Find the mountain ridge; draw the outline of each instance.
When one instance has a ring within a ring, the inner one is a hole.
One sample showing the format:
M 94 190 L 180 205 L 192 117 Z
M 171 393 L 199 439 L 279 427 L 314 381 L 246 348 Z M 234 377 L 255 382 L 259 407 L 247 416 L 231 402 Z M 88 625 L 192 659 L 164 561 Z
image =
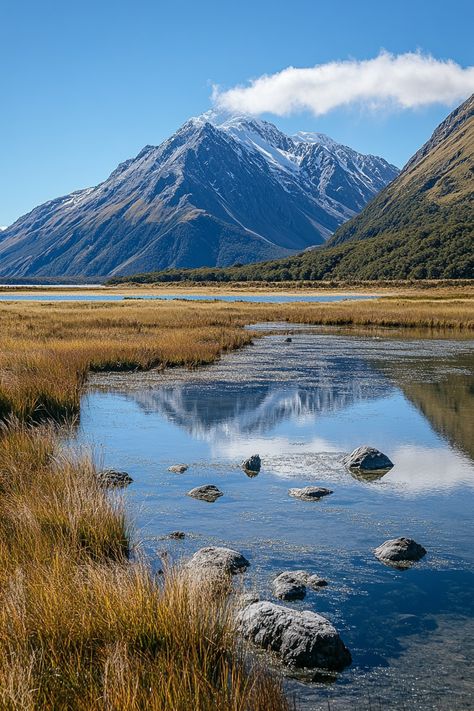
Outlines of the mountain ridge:
M 318 134 L 305 134 L 305 139 L 287 136 L 271 123 L 247 117 L 220 117 L 208 113 L 188 120 L 173 135 L 158 146 L 147 145 L 134 157 L 122 162 L 103 182 L 44 203 L 22 217 L 0 234 L 0 276 L 83 276 L 127 274 L 137 270 L 183 266 L 224 266 L 238 262 L 246 263 L 288 255 L 324 242 L 340 224 L 360 210 L 399 171 L 382 159 L 361 154 Z
M 295 256 L 252 265 L 251 269 L 244 267 L 225 270 L 166 271 L 161 274 L 136 275 L 138 281 L 206 280 L 227 281 L 270 281 L 335 279 L 344 281 L 424 279 L 474 279 L 474 94 L 443 121 L 424 145 L 417 151 L 397 177 L 385 188 L 356 216 L 341 226 L 324 246 Z

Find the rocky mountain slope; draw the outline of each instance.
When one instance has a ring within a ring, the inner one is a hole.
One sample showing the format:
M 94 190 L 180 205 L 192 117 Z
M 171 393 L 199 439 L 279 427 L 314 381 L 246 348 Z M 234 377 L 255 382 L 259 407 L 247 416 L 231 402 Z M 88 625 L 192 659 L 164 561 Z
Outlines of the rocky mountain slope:
M 349 279 L 474 278 L 474 94 L 447 117 L 434 132 L 431 138 L 409 161 L 396 179 L 377 195 L 360 214 L 341 226 L 325 246 L 292 257 L 241 268 L 216 271 L 178 272 L 141 277 L 140 281 L 182 279 L 231 281 L 252 280 L 317 280 L 330 278 Z
M 0 276 L 33 276 L 114 275 L 174 267 L 223 266 L 285 256 L 324 242 L 344 222 L 362 209 L 373 196 L 397 175 L 397 169 L 380 158 L 362 155 L 320 134 L 302 133 L 289 137 L 268 122 L 242 117 L 223 117 L 209 113 L 188 121 L 169 139 L 158 146 L 146 146 L 136 157 L 121 164 L 103 183 L 48 202 L 36 208 L 0 233 Z

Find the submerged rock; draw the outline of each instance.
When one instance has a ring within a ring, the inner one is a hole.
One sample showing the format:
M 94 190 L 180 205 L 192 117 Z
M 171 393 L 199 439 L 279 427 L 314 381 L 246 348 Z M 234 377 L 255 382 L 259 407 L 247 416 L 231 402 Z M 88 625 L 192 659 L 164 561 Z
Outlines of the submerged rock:
M 360 472 L 388 471 L 390 469 L 394 466 L 390 459 L 385 454 L 374 448 L 367 446 L 361 446 L 353 451 L 352 453 L 344 457 L 342 461 L 348 469 L 358 470 Z
M 306 501 L 311 501 L 318 500 L 325 496 L 332 494 L 333 492 L 332 490 L 322 487 L 311 486 L 307 486 L 302 488 L 293 488 L 289 489 L 289 495 Z
M 383 562 L 400 567 L 404 567 L 421 559 L 427 552 L 425 548 L 412 539 L 404 537 L 392 539 L 386 541 L 375 549 L 374 553 L 377 558 Z
M 219 497 L 223 496 L 223 492 L 222 492 L 213 484 L 196 487 L 187 492 L 187 495 L 194 498 L 203 500 L 209 502 L 213 502 Z
M 229 548 L 223 547 L 215 547 L 211 546 L 200 549 L 190 559 L 187 564 L 188 569 L 201 572 L 204 571 L 215 572 L 234 575 L 245 571 L 250 565 L 249 561 L 239 552 Z
M 242 467 L 245 472 L 252 474 L 258 474 L 261 468 L 261 459 L 259 455 L 255 454 L 247 459 L 242 463 Z
M 101 486 L 108 488 L 124 488 L 134 481 L 132 478 L 127 472 L 113 469 L 105 469 L 97 473 L 98 480 Z
M 277 598 L 288 601 L 302 599 L 306 596 L 307 587 L 316 590 L 327 585 L 327 581 L 314 574 L 311 574 L 303 570 L 297 570 L 295 571 L 286 571 L 277 576 L 272 583 L 272 587 L 273 593 Z
M 304 575 L 304 571 L 297 571 L 293 572 L 289 571 L 282 573 L 275 578 L 272 584 L 272 590 L 275 597 L 282 600 L 290 601 L 303 599 L 306 595 L 306 585 L 303 579 Z
M 185 537 L 185 533 L 181 531 L 174 531 L 168 534 L 168 538 L 175 539 L 184 539 Z
M 184 473 L 189 468 L 188 465 L 184 464 L 176 464 L 178 465 L 173 465 L 168 468 L 168 471 L 175 473 Z
M 295 668 L 319 668 L 335 671 L 341 670 L 351 663 L 351 656 L 336 630 L 328 620 L 320 615 L 309 611 L 297 611 L 266 601 L 262 601 L 247 606 L 238 615 L 239 626 L 243 636 L 262 648 L 277 653 L 287 666 Z

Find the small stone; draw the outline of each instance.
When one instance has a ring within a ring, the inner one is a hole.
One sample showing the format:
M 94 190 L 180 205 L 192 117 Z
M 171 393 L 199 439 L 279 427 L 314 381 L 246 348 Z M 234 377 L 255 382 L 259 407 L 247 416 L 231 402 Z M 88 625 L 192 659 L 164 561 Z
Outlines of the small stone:
M 301 575 L 297 574 L 304 571 L 297 571 L 296 573 L 288 572 L 283 572 L 275 578 L 272 584 L 272 589 L 274 596 L 282 600 L 289 601 L 305 599 L 306 594 L 306 586 L 303 581 Z
M 209 502 L 213 502 L 219 497 L 223 496 L 223 492 L 222 492 L 213 484 L 196 487 L 187 492 L 187 495 L 191 497 Z
M 100 485 L 106 488 L 124 488 L 134 481 L 132 478 L 127 472 L 113 469 L 106 469 L 97 473 L 97 477 Z
M 187 564 L 187 568 L 191 570 L 217 572 L 234 575 L 245 571 L 251 563 L 241 554 L 235 550 L 224 547 L 216 547 L 212 546 L 200 549 L 190 559 Z
M 386 541 L 375 549 L 374 553 L 377 558 L 383 562 L 398 567 L 406 567 L 412 563 L 421 559 L 427 552 L 425 548 L 412 539 L 403 537 L 392 539 Z
M 182 464 L 176 464 L 178 465 L 173 465 L 168 468 L 168 471 L 175 473 L 183 473 L 188 470 L 188 465 Z
M 395 466 L 385 454 L 374 448 L 366 446 L 361 446 L 353 451 L 352 453 L 344 457 L 342 461 L 348 469 L 353 469 L 362 472 L 387 471 Z
M 184 539 L 185 537 L 185 533 L 181 531 L 172 531 L 168 536 L 169 538 L 174 539 Z
M 290 343 L 292 342 L 292 338 L 291 337 L 287 337 L 285 340 L 285 343 Z
M 277 653 L 286 665 L 293 668 L 320 668 L 338 672 L 351 663 L 351 655 L 333 625 L 324 617 L 310 611 L 298 611 L 266 601 L 249 604 L 239 614 L 237 618 L 238 624 L 243 636 L 261 648 Z
M 256 474 L 260 471 L 261 467 L 261 459 L 259 455 L 255 454 L 247 459 L 242 463 L 242 467 L 247 473 Z
M 329 495 L 333 493 L 333 491 L 329 489 L 322 487 L 308 486 L 301 488 L 295 488 L 289 489 L 289 495 L 306 501 L 311 501 L 318 500 L 325 496 Z

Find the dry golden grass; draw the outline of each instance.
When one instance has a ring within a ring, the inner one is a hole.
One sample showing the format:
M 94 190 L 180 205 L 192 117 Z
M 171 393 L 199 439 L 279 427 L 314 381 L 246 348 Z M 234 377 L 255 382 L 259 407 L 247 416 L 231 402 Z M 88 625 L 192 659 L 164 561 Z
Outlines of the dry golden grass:
M 196 586 L 181 572 L 171 572 L 155 578 L 145 564 L 128 560 L 128 537 L 121 502 L 108 497 L 98 484 L 95 469 L 87 459 L 78 460 L 58 449 L 56 433 L 50 426 L 29 427 L 11 422 L 0 437 L 0 704 L 1 710 L 110 711 L 177 711 L 221 709 L 225 711 L 283 711 L 288 708 L 279 681 L 262 670 L 238 644 L 232 598 L 203 585 Z
M 78 412 L 81 388 L 89 370 L 127 370 L 180 365 L 191 367 L 213 362 L 222 352 L 247 344 L 253 336 L 242 327 L 260 321 L 281 320 L 308 324 L 473 330 L 474 326 L 473 299 L 464 294 L 432 291 L 429 297 L 384 298 L 373 301 L 349 301 L 333 303 L 259 304 L 254 303 L 127 301 L 115 303 L 0 303 L 0 419 L 12 414 L 22 419 L 67 416 Z

